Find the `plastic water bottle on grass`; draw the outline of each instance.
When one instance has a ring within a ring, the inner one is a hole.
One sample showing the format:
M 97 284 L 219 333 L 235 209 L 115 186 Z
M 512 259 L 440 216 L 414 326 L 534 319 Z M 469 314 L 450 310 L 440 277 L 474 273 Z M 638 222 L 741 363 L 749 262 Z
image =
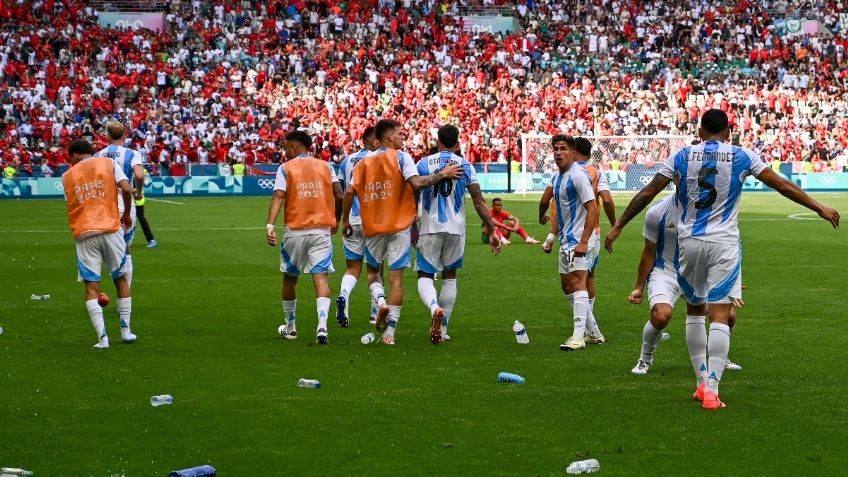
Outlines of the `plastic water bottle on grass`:
M 567 467 L 566 472 L 569 474 L 584 474 L 598 472 L 600 467 L 599 462 L 595 459 L 589 459 L 573 462 Z
M 498 373 L 498 381 L 501 382 L 517 383 L 522 384 L 526 382 L 525 378 L 519 375 L 505 372 Z
M 173 396 L 165 394 L 167 395 L 158 395 L 151 397 L 150 403 L 154 407 L 156 407 L 164 405 L 168 405 L 172 404 L 174 400 Z
M 181 470 L 173 471 L 168 474 L 168 477 L 217 477 L 215 468 L 210 465 L 205 465 Z
M 318 380 L 302 378 L 298 380 L 297 386 L 303 388 L 320 388 L 321 384 Z
M 526 329 L 522 323 L 516 320 L 514 323 L 513 329 L 516 339 L 519 344 L 529 344 L 529 337 L 526 332 Z
M 12 468 L 4 467 L 0 469 L 0 477 L 30 477 L 35 476 L 33 472 L 20 468 Z

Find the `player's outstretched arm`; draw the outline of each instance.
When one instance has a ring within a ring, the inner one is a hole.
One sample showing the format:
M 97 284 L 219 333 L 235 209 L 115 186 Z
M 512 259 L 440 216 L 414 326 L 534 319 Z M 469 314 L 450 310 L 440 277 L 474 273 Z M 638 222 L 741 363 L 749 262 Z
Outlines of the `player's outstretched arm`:
M 547 214 L 551 201 L 553 197 L 553 187 L 547 186 L 540 200 L 539 207 L 539 222 L 541 226 L 547 224 L 550 218 Z
M 637 274 L 636 283 L 633 291 L 628 296 L 628 301 L 632 304 L 638 304 L 642 302 L 643 296 L 643 290 L 649 274 L 655 263 L 656 255 L 656 243 L 646 239 L 637 269 Z
M 611 229 L 608 234 L 605 241 L 605 247 L 608 252 L 613 253 L 612 245 L 626 225 L 646 207 L 655 197 L 658 193 L 667 187 L 672 179 L 660 174 L 656 174 L 649 184 L 635 195 L 616 223 Z
M 496 231 L 496 226 L 490 215 L 484 198 L 478 183 L 473 183 L 466 186 L 471 197 L 476 212 L 483 222 L 489 232 L 489 244 L 493 254 L 498 254 L 501 249 L 501 245 L 499 237 Z
M 599 192 L 599 194 L 603 203 L 603 208 L 611 226 L 614 226 L 616 221 L 615 206 L 614 202 L 609 191 L 604 190 Z
M 275 246 L 277 243 L 277 239 L 275 229 L 275 224 L 280 211 L 283 208 L 285 200 L 285 191 L 277 188 L 272 195 L 269 207 L 268 219 L 266 223 L 266 237 L 267 243 L 271 246 Z
M 782 195 L 799 204 L 817 213 L 823 219 L 831 223 L 834 228 L 838 228 L 840 220 L 840 216 L 839 212 L 818 202 L 813 199 L 800 188 L 790 181 L 778 176 L 772 169 L 764 169 L 756 178 L 774 189 Z
M 342 213 L 341 215 L 343 231 L 343 236 L 350 236 L 353 232 L 352 226 L 350 225 L 349 220 L 350 212 L 352 207 L 354 196 L 354 191 L 353 186 L 348 186 L 348 187 L 344 194 L 342 204 Z
M 446 179 L 451 180 L 459 179 L 462 175 L 462 170 L 460 166 L 455 164 L 449 164 L 436 173 L 427 175 L 418 175 L 407 178 L 407 181 L 415 190 L 434 185 Z

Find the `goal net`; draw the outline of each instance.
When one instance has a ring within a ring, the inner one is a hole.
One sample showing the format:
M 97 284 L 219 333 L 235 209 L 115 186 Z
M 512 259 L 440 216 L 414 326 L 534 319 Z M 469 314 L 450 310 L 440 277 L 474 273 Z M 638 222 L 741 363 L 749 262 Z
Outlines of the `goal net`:
M 593 144 L 590 163 L 597 166 L 606 175 L 612 190 L 639 190 L 651 180 L 661 165 L 674 151 L 691 143 L 691 136 L 586 136 Z M 549 185 L 552 178 L 557 172 L 551 145 L 551 136 L 544 134 L 522 134 L 521 171 L 518 178 L 517 193 L 542 192 Z

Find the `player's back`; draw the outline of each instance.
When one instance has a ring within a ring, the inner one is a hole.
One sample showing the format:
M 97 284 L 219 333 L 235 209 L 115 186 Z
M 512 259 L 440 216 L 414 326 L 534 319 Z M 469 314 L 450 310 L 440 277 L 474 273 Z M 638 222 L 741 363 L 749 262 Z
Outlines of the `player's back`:
M 333 180 L 334 172 L 331 165 L 325 161 L 304 155 L 283 163 L 277 171 L 285 177 L 286 187 L 285 217 L 287 229 L 298 230 L 336 226 L 333 186 Z
M 464 200 L 468 185 L 477 182 L 476 173 L 472 165 L 465 159 L 449 151 L 442 151 L 421 159 L 417 164 L 418 172 L 422 176 L 437 173 L 449 164 L 454 164 L 460 166 L 462 170 L 462 176 L 457 180 L 445 179 L 432 186 L 422 188 L 419 195 L 420 234 L 445 232 L 454 235 L 464 235 L 466 228 L 466 220 Z
M 111 144 L 95 154 L 96 156 L 107 157 L 111 158 L 115 163 L 117 168 L 121 169 L 126 177 L 130 180 L 132 186 L 133 166 L 142 164 L 142 157 L 140 153 L 131 149 L 121 146 Z M 123 202 L 119 200 L 118 203 L 119 212 L 123 212 Z M 133 217 L 135 213 L 135 204 L 133 200 L 132 206 L 131 204 Z
M 339 170 L 339 179 L 344 190 L 350 185 L 353 174 L 353 170 L 358 163 L 370 153 L 367 149 L 363 149 L 358 152 L 346 156 L 341 162 Z M 360 204 L 358 196 L 354 195 L 353 202 L 350 214 L 350 223 L 354 225 L 361 225 L 360 208 Z
M 115 179 L 121 179 L 125 176 L 117 171 L 117 167 L 112 159 L 104 157 L 91 157 L 78 163 L 66 171 L 62 177 L 70 226 L 75 240 L 79 240 L 85 237 L 101 233 L 117 231 L 120 227 L 120 220 L 118 208 L 118 190 Z
M 362 219 L 364 233 L 366 237 L 400 232 L 409 228 L 416 217 L 416 207 L 414 191 L 407 178 L 418 174 L 414 162 L 409 154 L 391 149 L 381 148 L 368 154 L 353 168 L 352 185 L 356 194 L 360 199 L 360 212 Z
M 669 195 L 651 207 L 646 214 L 643 230 L 643 236 L 648 240 L 656 244 L 656 257 L 654 267 L 676 275 L 676 266 L 678 259 L 678 233 L 676 223 L 676 199 L 675 195 Z
M 737 221 L 741 194 L 745 179 L 749 175 L 756 175 L 763 171 L 767 166 L 756 153 L 744 148 L 716 141 L 708 141 L 700 144 L 686 147 L 669 157 L 659 173 L 669 177 L 676 175 L 680 178 L 677 195 L 679 204 L 678 229 L 679 239 L 694 238 L 706 241 L 726 243 L 736 243 L 739 239 L 739 234 Z

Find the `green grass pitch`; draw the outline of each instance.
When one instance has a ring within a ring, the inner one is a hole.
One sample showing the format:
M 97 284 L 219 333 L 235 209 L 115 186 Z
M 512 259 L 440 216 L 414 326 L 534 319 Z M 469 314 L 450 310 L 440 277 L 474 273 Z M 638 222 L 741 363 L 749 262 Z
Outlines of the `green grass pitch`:
M 326 475 L 562 475 L 570 461 L 597 457 L 604 475 L 844 475 L 848 460 L 848 424 L 845 308 L 848 301 L 848 239 L 811 214 L 789 218 L 806 210 L 772 193 L 747 193 L 743 198 L 741 221 L 746 308 L 740 312 L 729 355 L 745 370 L 726 373 L 721 392 L 728 408 L 708 413 L 691 399 L 694 383 L 683 334 L 683 307 L 678 303 L 669 341 L 660 345 L 651 374 L 639 378 L 629 373 L 638 358 L 647 305 L 629 306 L 625 297 L 632 288 L 641 245 L 641 218 L 628 225 L 613 255 L 602 253 L 596 314 L 609 343 L 573 353 L 559 352 L 558 345 L 570 332 L 571 313 L 559 288 L 556 259 L 519 240 L 494 258 L 480 242 L 478 221 L 470 205 L 465 268 L 459 273 L 459 296 L 450 327 L 451 342 L 437 347 L 428 342 L 429 318 L 417 295 L 414 271 L 406 273 L 405 302 L 394 347 L 360 344 L 360 336 L 369 331 L 367 289 L 362 278 L 353 294 L 351 328 L 339 329 L 331 317 L 329 346 L 316 346 L 314 292 L 308 278 L 299 284 L 299 339 L 289 343 L 275 333 L 281 322 L 279 252 L 263 241 L 268 198 L 180 198 L 149 202 L 146 212 L 161 246 L 148 250 L 139 229 L 134 250 L 133 328 L 140 338 L 135 345 L 121 345 L 112 283 L 103 284 L 114 302 L 105 311 L 112 349 L 91 349 L 96 340 L 86 313 L 62 200 L 0 201 L 0 274 L 2 285 L 0 351 L 0 466 L 22 466 L 40 476 L 164 476 L 171 470 L 210 463 L 224 476 Z M 519 216 L 532 234 L 541 239 L 546 231 L 535 222 L 537 198 L 506 197 L 505 208 Z M 337 234 L 331 287 L 336 294 L 345 264 Z M 847 194 L 816 194 L 816 198 L 848 214 Z M 517 318 L 526 324 L 531 344 L 518 346 L 510 329 Z M 496 383 L 499 371 L 515 372 L 527 378 L 526 385 Z M 152 408 L 151 395 L 172 393 L 174 405 Z M 299 377 L 320 379 L 321 390 L 295 387 Z M 49 301 L 31 301 L 30 294 L 50 294 Z M 620 212 L 630 196 L 616 196 Z

